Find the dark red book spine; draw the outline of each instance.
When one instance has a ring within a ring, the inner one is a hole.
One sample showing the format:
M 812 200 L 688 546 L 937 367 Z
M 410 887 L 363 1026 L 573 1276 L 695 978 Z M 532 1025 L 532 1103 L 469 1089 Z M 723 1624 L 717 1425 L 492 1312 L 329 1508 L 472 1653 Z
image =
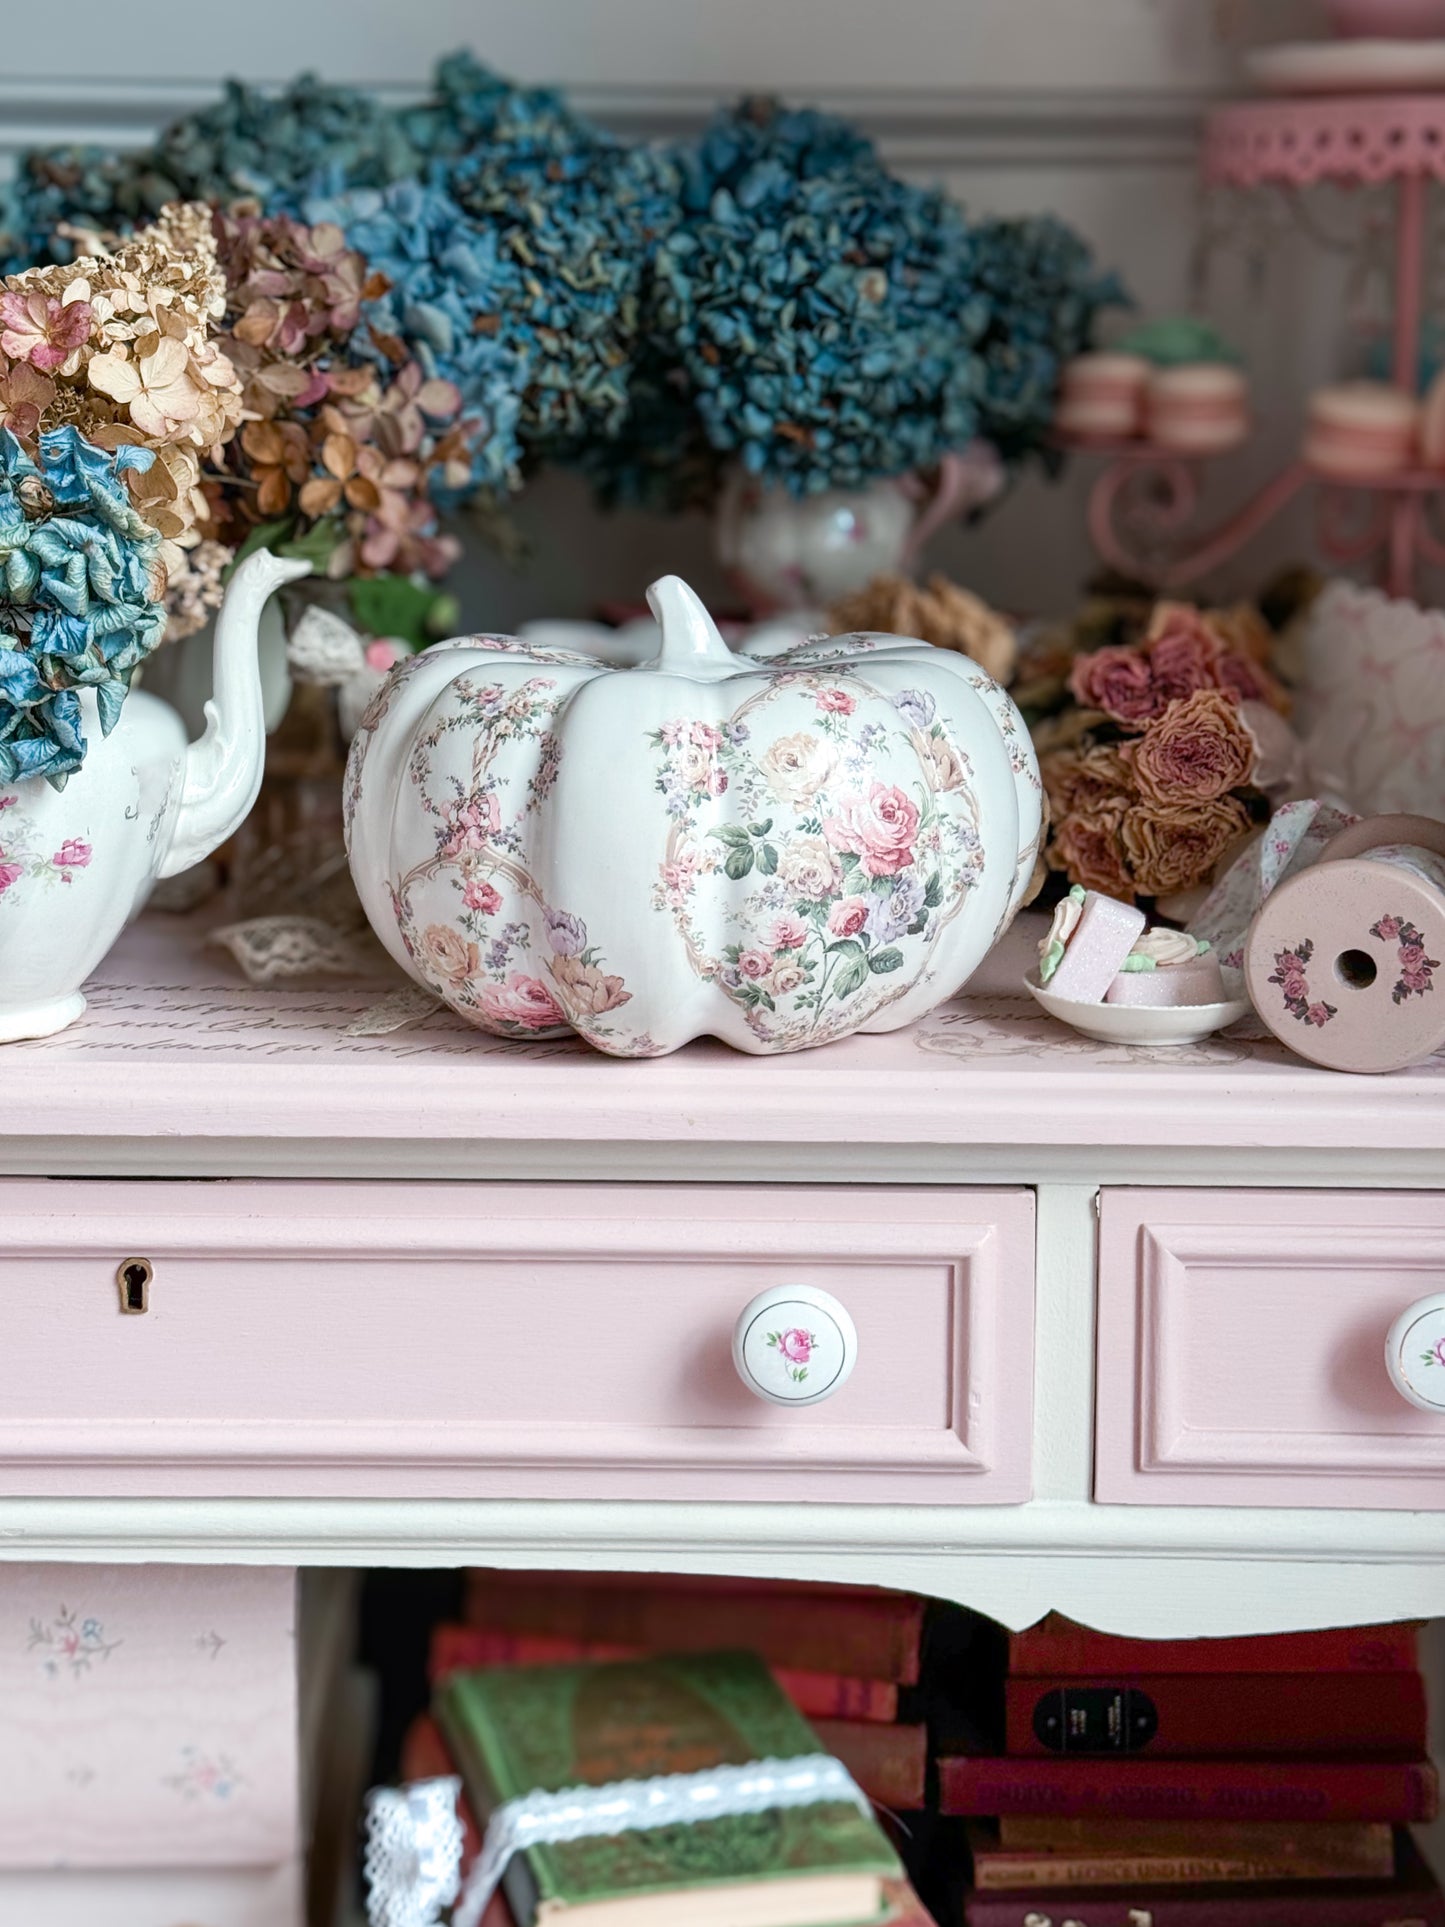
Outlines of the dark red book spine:
M 477 1571 L 468 1576 L 467 1623 L 501 1631 L 541 1633 L 653 1652 L 751 1648 L 774 1667 L 821 1671 L 903 1685 L 918 1683 L 925 1607 L 921 1599 L 900 1594 L 833 1591 L 824 1587 L 813 1593 L 730 1587 L 714 1590 L 705 1580 L 683 1585 L 559 1583 L 555 1576 L 503 1577 Z
M 1009 1672 L 1015 1676 L 1088 1676 L 1112 1678 L 1130 1674 L 1347 1673 L 1411 1672 L 1418 1669 L 1417 1625 L 1413 1622 L 1260 1636 L 1177 1640 L 1132 1639 L 1099 1633 L 1054 1614 L 1010 1638 Z
M 1430 1821 L 1438 1811 L 1438 1775 L 1429 1760 L 1324 1762 L 1313 1760 L 1190 1760 L 952 1757 L 939 1760 L 940 1806 L 945 1814 L 979 1817 L 1050 1813 L 1063 1817 L 1176 1820 L 1384 1821 L 1401 1824 Z
M 1419 1674 L 1398 1672 L 1385 1674 L 1197 1675 L 1142 1675 L 1108 1681 L 1088 1678 L 1011 1678 L 1006 1684 L 1006 1751 L 1018 1756 L 1147 1754 L 1148 1758 L 1331 1757 L 1415 1757 L 1427 1749 L 1427 1704 Z
M 1330 1887 L 1308 1883 L 1229 1888 L 1136 1888 L 1118 1891 L 995 1893 L 970 1894 L 963 1908 L 964 1927 L 1038 1927 L 1041 1920 L 1067 1922 L 1069 1927 L 1197 1927 L 1445 1927 L 1445 1903 L 1434 1884 L 1417 1888 L 1394 1882 L 1386 1884 L 1336 1883 Z
M 639 1647 L 546 1634 L 518 1633 L 443 1622 L 433 1629 L 428 1676 L 433 1687 L 454 1672 L 474 1668 L 515 1665 L 526 1666 L 591 1661 L 631 1660 L 645 1655 Z M 887 1723 L 897 1719 L 898 1687 L 888 1682 L 784 1667 L 772 1668 L 775 1680 L 806 1718 Z

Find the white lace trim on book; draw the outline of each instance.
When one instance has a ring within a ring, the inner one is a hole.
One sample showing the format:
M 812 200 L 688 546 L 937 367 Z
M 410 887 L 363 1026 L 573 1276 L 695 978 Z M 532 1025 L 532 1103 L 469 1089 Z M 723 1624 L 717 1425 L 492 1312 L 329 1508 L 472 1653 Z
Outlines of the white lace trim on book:
M 480 1852 L 462 1889 L 460 1874 L 462 1838 L 455 1811 L 459 1782 L 454 1778 L 421 1782 L 401 1791 L 377 1790 L 369 1796 L 365 1859 L 370 1927 L 440 1927 L 443 1909 L 456 1901 L 451 1927 L 477 1927 L 513 1855 L 531 1847 L 753 1813 L 844 1801 L 871 1815 L 870 1803 L 840 1761 L 824 1754 L 717 1767 L 699 1772 L 532 1794 L 504 1803 L 492 1814 Z M 451 1831 L 438 1818 L 450 1813 Z

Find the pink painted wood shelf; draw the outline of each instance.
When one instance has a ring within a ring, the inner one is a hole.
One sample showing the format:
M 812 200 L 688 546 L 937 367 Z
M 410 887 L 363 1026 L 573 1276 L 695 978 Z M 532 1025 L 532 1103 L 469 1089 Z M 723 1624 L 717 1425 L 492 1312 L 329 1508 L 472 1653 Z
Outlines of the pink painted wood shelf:
M 38 1140 L 263 1140 L 408 1143 L 551 1141 L 683 1145 L 902 1145 L 1342 1149 L 1421 1153 L 1445 1150 L 1445 1056 L 1384 1078 L 1343 1076 L 1310 1068 L 1250 1022 L 1194 1048 L 1148 1050 L 1091 1043 L 1042 1014 L 1020 986 L 1037 934 L 1037 919 L 1025 917 L 968 992 L 910 1029 L 775 1059 L 752 1058 L 706 1042 L 651 1062 L 607 1059 L 576 1042 L 520 1044 L 476 1032 L 445 1011 L 390 1036 L 350 1037 L 346 1031 L 396 985 L 392 981 L 251 989 L 194 925 L 153 915 L 130 932 L 90 984 L 90 1010 L 75 1028 L 50 1040 L 0 1047 L 8 1123 L 0 1140 L 30 1147 Z

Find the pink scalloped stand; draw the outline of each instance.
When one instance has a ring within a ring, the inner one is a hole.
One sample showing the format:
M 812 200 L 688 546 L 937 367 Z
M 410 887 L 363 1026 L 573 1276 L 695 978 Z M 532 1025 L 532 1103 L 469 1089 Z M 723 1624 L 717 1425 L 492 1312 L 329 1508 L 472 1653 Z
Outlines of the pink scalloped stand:
M 1090 495 L 1089 528 L 1096 549 L 1112 567 L 1166 589 L 1181 588 L 1217 567 L 1255 537 L 1308 484 L 1319 490 L 1318 539 L 1326 558 L 1342 566 L 1375 559 L 1390 595 L 1409 596 L 1420 560 L 1445 565 L 1445 542 L 1429 527 L 1429 510 L 1445 476 L 1416 470 L 1374 477 L 1325 477 L 1304 462 L 1289 463 L 1224 523 L 1185 545 L 1184 533 L 1198 503 L 1200 463 L 1142 443 L 1115 445 Z M 1430 182 L 1445 182 L 1445 93 L 1261 98 L 1221 105 L 1207 119 L 1201 167 L 1206 182 L 1249 189 L 1270 184 L 1305 187 L 1324 181 L 1363 185 L 1398 184 L 1392 379 L 1398 387 L 1415 390 L 1423 297 L 1427 199 Z M 1355 500 L 1366 503 L 1362 526 L 1352 526 L 1348 509 Z

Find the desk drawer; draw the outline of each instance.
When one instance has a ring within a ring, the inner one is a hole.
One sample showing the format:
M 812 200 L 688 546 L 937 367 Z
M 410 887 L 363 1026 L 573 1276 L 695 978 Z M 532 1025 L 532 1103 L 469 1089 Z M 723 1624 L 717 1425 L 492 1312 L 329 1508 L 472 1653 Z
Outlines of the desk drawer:
M 1033 1372 L 1033 1219 L 1030 1193 L 985 1191 L 282 1183 L 60 1183 L 0 1182 L 10 1287 L 0 1300 L 0 1492 L 7 1494 L 180 1494 L 1017 1502 L 1029 1496 Z M 744 1387 L 730 1357 L 736 1317 L 757 1293 L 780 1284 L 825 1290 L 845 1305 L 857 1329 L 857 1367 L 831 1399 L 798 1409 L 768 1405 Z M 151 1267 L 144 1312 L 124 1314 L 117 1269 L 134 1256 Z
M 1409 1405 L 1392 1384 L 1384 1358 L 1393 1321 L 1414 1301 L 1445 1291 L 1445 1197 L 1430 1193 L 1171 1190 L 1123 1190 L 1103 1193 L 1099 1266 L 1096 1498 L 1119 1503 L 1419 1509 L 1445 1508 L 1445 1417 Z

